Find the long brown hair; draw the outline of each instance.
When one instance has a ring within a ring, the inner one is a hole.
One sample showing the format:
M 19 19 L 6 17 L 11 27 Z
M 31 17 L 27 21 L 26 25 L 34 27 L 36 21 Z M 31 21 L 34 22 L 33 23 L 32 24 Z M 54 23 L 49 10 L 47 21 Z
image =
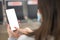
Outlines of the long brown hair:
M 59 16 L 60 12 L 60 5 L 59 7 L 60 3 L 58 0 L 38 0 L 38 7 L 40 11 L 42 14 L 43 21 L 41 27 L 35 31 L 36 35 L 35 38 L 36 36 L 36 40 L 47 40 L 47 36 L 49 35 L 53 35 L 55 38 L 55 40 L 60 40 L 59 38 L 60 36 L 60 24 L 59 26 L 60 22 L 60 17 L 59 19 L 60 15 Z

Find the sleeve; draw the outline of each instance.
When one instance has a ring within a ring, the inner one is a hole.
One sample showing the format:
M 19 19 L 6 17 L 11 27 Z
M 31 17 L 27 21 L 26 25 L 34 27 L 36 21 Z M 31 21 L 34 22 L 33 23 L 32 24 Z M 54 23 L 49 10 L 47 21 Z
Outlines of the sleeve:
M 17 38 L 11 37 L 9 37 L 8 40 L 17 40 Z

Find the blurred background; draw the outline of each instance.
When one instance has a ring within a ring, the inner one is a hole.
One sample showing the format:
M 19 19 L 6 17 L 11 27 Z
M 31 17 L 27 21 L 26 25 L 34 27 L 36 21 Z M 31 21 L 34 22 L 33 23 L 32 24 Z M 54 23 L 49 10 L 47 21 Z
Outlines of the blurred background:
M 34 30 L 36 29 L 39 28 L 40 24 L 41 24 L 39 20 L 38 19 L 38 14 L 37 16 L 38 10 L 38 0 L 0 0 L 0 40 L 7 40 L 8 39 L 8 35 L 6 29 L 6 23 L 8 23 L 8 21 L 6 15 L 6 11 L 5 13 L 6 9 L 9 9 L 14 8 L 18 19 L 20 26 L 19 24 L 20 28 L 30 27 L 28 28 L 32 28 L 30 29 Z

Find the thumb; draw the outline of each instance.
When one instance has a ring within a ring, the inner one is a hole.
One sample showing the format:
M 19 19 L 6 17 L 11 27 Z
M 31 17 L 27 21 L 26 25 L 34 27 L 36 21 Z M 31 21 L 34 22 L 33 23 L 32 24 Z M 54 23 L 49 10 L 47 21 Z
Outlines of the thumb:
M 13 27 L 17 30 L 19 30 L 19 28 L 15 27 Z

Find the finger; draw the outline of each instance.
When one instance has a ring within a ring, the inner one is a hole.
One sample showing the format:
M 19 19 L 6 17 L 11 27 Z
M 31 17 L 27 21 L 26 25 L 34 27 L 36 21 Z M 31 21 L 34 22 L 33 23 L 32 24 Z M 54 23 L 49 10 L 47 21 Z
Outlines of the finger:
M 16 29 L 19 29 L 15 27 L 13 27 Z
M 9 24 L 6 24 L 7 29 L 9 26 Z
M 7 25 L 7 31 L 10 31 L 11 29 L 9 25 Z
M 4 25 L 7 27 L 8 25 L 9 24 Z
M 22 32 L 24 34 L 28 34 L 27 30 L 25 29 L 23 29 Z
M 26 28 L 24 29 L 28 31 L 26 32 L 33 32 L 30 28 Z
M 15 27 L 14 28 L 19 31 L 19 28 Z
M 10 29 L 11 30 L 10 26 L 8 24 L 7 29 Z

